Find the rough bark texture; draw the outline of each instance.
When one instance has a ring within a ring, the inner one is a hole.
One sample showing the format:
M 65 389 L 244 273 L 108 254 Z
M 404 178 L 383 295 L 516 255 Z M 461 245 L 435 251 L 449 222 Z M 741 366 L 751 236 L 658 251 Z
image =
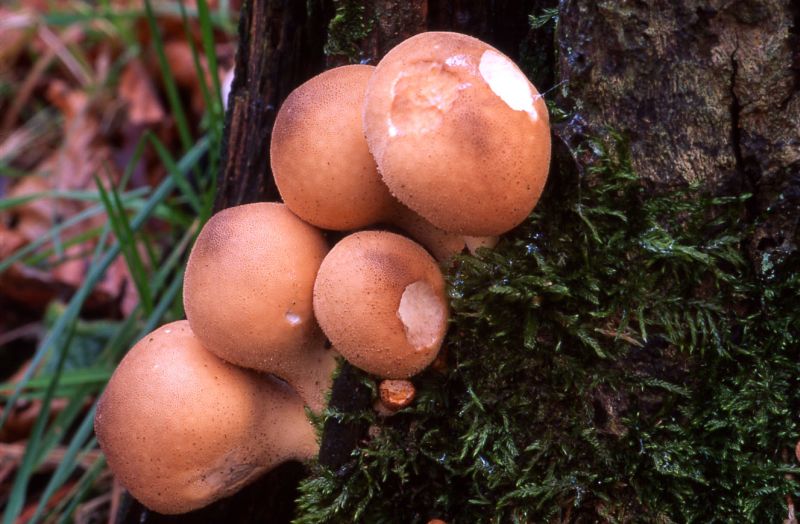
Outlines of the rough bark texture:
M 752 221 L 771 210 L 761 233 L 761 248 L 781 247 L 794 249 L 800 193 L 800 4 L 787 0 L 698 1 L 694 0 L 639 2 L 619 0 L 562 0 L 557 38 L 559 76 L 564 83 L 558 103 L 576 113 L 596 133 L 609 126 L 628 136 L 636 172 L 653 182 L 674 185 L 694 182 L 721 193 L 752 192 L 754 196 L 748 219 Z
M 216 210 L 251 202 L 279 200 L 279 196 L 270 172 L 269 147 L 272 126 L 280 104 L 294 88 L 324 68 L 325 29 L 331 12 L 324 2 L 287 0 L 258 0 L 246 3 L 241 13 L 239 32 L 240 40 L 226 123 L 223 160 L 215 206 Z

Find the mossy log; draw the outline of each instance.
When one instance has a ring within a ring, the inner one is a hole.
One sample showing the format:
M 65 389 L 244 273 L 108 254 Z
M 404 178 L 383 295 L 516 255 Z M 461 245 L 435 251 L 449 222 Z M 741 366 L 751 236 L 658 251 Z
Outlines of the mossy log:
M 496 0 L 329 1 L 255 0 L 245 3 L 239 27 L 240 44 L 225 131 L 225 145 L 216 209 L 254 201 L 279 199 L 269 169 L 268 147 L 271 127 L 279 105 L 293 88 L 325 68 L 350 62 L 376 63 L 391 47 L 411 35 L 426 30 L 452 30 L 481 38 L 517 60 L 535 84 L 565 112 L 554 127 L 555 158 L 551 186 L 570 188 L 572 177 L 601 172 L 611 178 L 630 167 L 641 177 L 640 192 L 613 186 L 633 215 L 643 212 L 642 198 L 689 186 L 714 195 L 753 194 L 736 216 L 756 280 L 772 267 L 763 261 L 797 259 L 800 170 L 800 6 L 790 0 L 687 0 L 632 3 L 624 0 Z M 663 414 L 678 396 L 702 383 L 694 373 L 709 372 L 701 360 L 677 350 L 666 337 L 654 336 L 647 345 L 634 338 L 630 349 L 598 364 L 609 381 L 584 390 L 591 436 L 582 435 L 601 451 L 625 449 L 620 443 L 640 428 L 627 427 L 636 417 Z M 225 501 L 173 521 L 287 522 L 291 518 L 297 482 L 304 472 L 292 464 Z M 654 511 L 621 479 L 605 493 L 619 494 L 619 500 L 604 500 L 589 494 L 559 497 L 562 520 L 598 519 L 653 520 L 682 517 Z M 343 479 L 356 467 L 349 452 L 364 435 L 365 424 L 345 424 L 329 419 L 325 427 L 321 463 Z M 442 478 L 430 477 L 430 495 L 421 499 L 443 507 L 439 513 L 418 508 L 398 508 L 397 514 L 379 517 L 420 521 L 455 510 L 442 489 L 469 491 L 464 485 L 442 486 Z M 355 413 L 369 398 L 356 373 L 348 367 L 334 387 L 333 407 Z M 598 150 L 620 142 L 628 144 L 629 157 L 611 169 Z M 125 522 L 162 522 L 161 518 L 134 506 L 125 511 Z M 660 387 L 625 388 L 612 380 L 633 375 Z M 758 309 L 754 304 L 728 304 L 744 316 Z M 525 344 L 550 343 L 546 332 L 531 340 L 526 326 Z M 412 432 L 413 417 L 392 430 Z M 513 518 L 529 515 L 524 507 L 512 510 Z M 594 328 L 620 342 L 613 329 Z M 450 340 L 453 348 L 465 347 L 470 341 Z M 540 410 L 569 410 L 555 403 Z M 674 212 L 691 215 L 691 207 L 678 207 Z M 781 502 L 790 493 L 770 494 Z M 796 397 L 785 408 L 798 409 Z M 596 149 L 586 151 L 589 137 Z M 540 391 L 542 399 L 557 398 Z M 633 473 L 610 471 L 611 476 Z M 785 459 L 786 449 L 775 452 Z
M 761 221 L 757 249 L 793 248 L 800 205 L 800 3 L 789 0 L 689 0 L 634 3 L 615 0 L 569 0 L 560 2 L 556 40 L 558 81 L 563 82 L 558 101 L 565 110 L 573 110 L 595 133 L 608 126 L 625 134 L 630 143 L 633 167 L 640 176 L 656 184 L 683 185 L 695 182 L 720 194 L 753 193 L 745 219 L 753 223 L 768 211 L 770 219 Z

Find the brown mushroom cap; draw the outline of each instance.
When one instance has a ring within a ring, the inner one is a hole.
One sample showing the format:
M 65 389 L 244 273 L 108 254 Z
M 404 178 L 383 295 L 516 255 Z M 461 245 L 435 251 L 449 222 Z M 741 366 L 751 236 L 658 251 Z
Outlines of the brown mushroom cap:
M 367 83 L 375 68 L 367 65 L 348 65 L 328 70 L 309 80 L 290 93 L 278 112 L 272 134 L 270 149 L 271 164 L 276 184 L 286 205 L 303 220 L 322 228 L 337 230 L 358 229 L 385 219 L 393 199 L 377 172 L 375 162 L 369 152 L 362 128 L 361 115 Z
M 384 378 L 406 378 L 422 371 L 435 357 L 445 336 L 448 312 L 444 281 L 437 264 L 421 246 L 402 236 L 382 231 L 364 231 L 347 236 L 335 246 L 322 263 L 314 289 L 314 310 L 322 329 L 343 357 L 355 366 Z
M 271 164 L 277 186 L 287 207 L 305 221 L 322 228 L 336 230 L 356 229 L 380 223 L 387 223 L 402 229 L 432 252 L 438 260 L 444 260 L 464 249 L 464 243 L 459 236 L 442 231 L 393 198 L 377 171 L 377 166 L 369 151 L 362 127 L 362 113 L 366 88 L 375 66 L 351 65 L 331 69 L 309 80 L 291 92 L 277 114 L 270 147 Z
M 534 207 L 543 189 L 549 168 L 550 140 L 547 108 L 542 97 L 513 62 L 491 46 L 472 37 L 455 33 L 429 32 L 414 36 L 394 48 L 381 60 L 368 84 L 363 120 L 366 137 L 383 179 L 395 197 L 442 230 L 474 236 L 499 235 L 522 222 Z
M 282 204 L 256 203 L 226 209 L 213 216 L 200 233 L 189 257 L 184 282 L 184 304 L 187 317 L 196 335 L 207 349 L 223 359 L 241 366 L 272 373 L 292 384 L 315 411 L 322 410 L 324 391 L 330 383 L 330 375 L 335 367 L 333 352 L 323 349 L 324 339 L 313 316 L 312 300 L 314 280 L 328 247 L 320 232 L 295 216 Z
M 95 432 L 112 471 L 133 496 L 155 512 L 171 514 L 193 510 L 230 495 L 276 465 L 287 460 L 312 458 L 319 451 L 313 427 L 306 418 L 302 402 L 286 385 L 271 377 L 228 364 L 203 348 L 185 320 L 163 326 L 140 340 L 121 361 L 99 401 L 95 421 Z

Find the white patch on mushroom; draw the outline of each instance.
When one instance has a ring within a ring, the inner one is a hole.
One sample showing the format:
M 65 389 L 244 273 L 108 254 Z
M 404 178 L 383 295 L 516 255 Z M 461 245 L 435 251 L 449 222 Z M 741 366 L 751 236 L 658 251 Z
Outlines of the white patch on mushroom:
M 476 254 L 479 248 L 484 248 L 493 249 L 497 244 L 499 240 L 499 236 L 464 236 L 465 243 L 470 253 L 474 255 Z
M 486 50 L 481 57 L 479 69 L 481 75 L 493 92 L 505 102 L 513 110 L 527 112 L 532 120 L 537 121 L 539 116 L 534 107 L 535 99 L 529 82 L 523 73 L 508 58 L 493 50 Z
M 398 129 L 397 128 L 393 123 L 391 119 L 391 117 L 387 117 L 388 131 L 390 137 L 394 137 L 398 135 L 399 133 Z
M 426 349 L 435 344 L 446 317 L 444 303 L 427 281 L 420 280 L 406 286 L 401 298 L 397 313 L 404 327 L 407 340 L 414 347 L 419 350 Z
M 455 55 L 448 57 L 445 61 L 445 65 L 452 67 L 468 67 L 471 65 L 468 56 L 461 54 Z
M 422 61 L 410 65 L 396 77 L 390 88 L 391 106 L 387 121 L 389 137 L 403 136 L 410 133 L 419 134 L 435 131 L 442 123 L 444 114 L 448 112 L 459 96 L 459 92 L 469 86 L 468 83 L 460 82 L 460 78 L 463 74 L 446 69 L 440 61 Z
M 302 320 L 301 316 L 295 313 L 290 310 L 286 312 L 285 317 L 288 323 L 293 326 L 299 325 L 302 321 Z

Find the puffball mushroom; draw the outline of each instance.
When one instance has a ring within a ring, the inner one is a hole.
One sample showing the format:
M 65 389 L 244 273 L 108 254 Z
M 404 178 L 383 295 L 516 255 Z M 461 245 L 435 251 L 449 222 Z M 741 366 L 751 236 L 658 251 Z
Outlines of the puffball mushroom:
M 511 60 L 484 42 L 462 34 L 443 32 L 428 32 L 409 38 L 391 50 L 379 63 L 366 88 L 363 124 L 370 151 L 377 162 L 380 174 L 394 196 L 440 229 L 472 236 L 499 235 L 519 224 L 527 217 L 537 202 L 545 184 L 550 161 L 550 138 L 547 108 L 541 95 Z
M 366 65 L 349 65 L 328 70 L 312 78 L 291 92 L 279 110 L 273 129 L 270 147 L 271 165 L 277 187 L 285 204 L 300 218 L 320 228 L 342 231 L 362 228 L 378 223 L 387 223 L 402 229 L 428 248 L 437 259 L 444 260 L 463 250 L 465 244 L 461 236 L 443 232 L 394 199 L 378 173 L 376 164 L 369 151 L 362 127 L 362 111 L 367 84 L 376 67 Z
M 447 326 L 448 308 L 443 277 L 434 259 L 418 244 L 397 234 L 381 231 L 364 231 L 347 236 L 334 246 L 321 265 L 314 288 L 314 311 L 320 325 L 329 339 L 346 360 L 361 369 L 384 378 L 400 379 L 409 377 L 424 369 L 435 358 L 443 340 Z
M 362 131 L 360 117 L 367 83 L 375 68 L 367 65 L 349 65 L 328 70 L 312 78 L 291 92 L 282 105 L 276 117 L 270 145 L 271 165 L 277 187 L 285 204 L 302 219 L 321 228 L 336 230 L 347 230 L 360 228 L 382 220 L 393 203 L 393 198 L 379 176 Z
M 324 348 L 325 340 L 313 316 L 312 295 L 317 271 L 329 247 L 318 230 L 302 221 L 280 203 L 254 203 L 226 209 L 214 215 L 200 233 L 189 257 L 184 282 L 184 306 L 189 323 L 204 347 L 224 360 L 245 367 L 272 373 L 290 383 L 313 410 L 318 412 L 323 409 L 325 392 L 329 389 L 335 365 L 334 352 Z
M 302 401 L 290 388 L 272 377 L 231 365 L 206 350 L 192 332 L 187 321 L 178 321 L 164 326 L 146 336 L 131 349 L 115 371 L 99 401 L 95 421 L 95 433 L 112 471 L 133 496 L 147 507 L 160 513 L 173 514 L 190 511 L 232 494 L 268 470 L 285 461 L 310 459 L 319 452 L 312 424 L 306 418 Z

